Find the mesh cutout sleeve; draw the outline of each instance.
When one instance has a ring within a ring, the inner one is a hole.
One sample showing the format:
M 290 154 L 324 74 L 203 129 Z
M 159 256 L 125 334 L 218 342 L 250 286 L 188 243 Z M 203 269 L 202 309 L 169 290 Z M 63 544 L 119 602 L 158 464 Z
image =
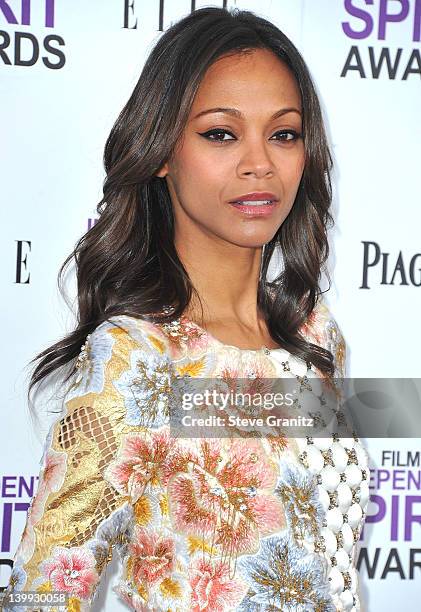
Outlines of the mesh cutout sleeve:
M 128 428 L 126 419 L 127 410 L 123 393 L 116 383 L 130 367 L 130 357 L 138 345 L 126 331 L 107 322 L 101 325 L 88 337 L 77 363 L 78 369 L 66 398 L 64 415 L 52 425 L 45 441 L 37 491 L 28 510 L 25 528 L 15 555 L 11 579 L 4 594 L 32 591 L 40 593 L 63 592 L 70 597 L 64 610 L 89 610 L 104 568 L 111 559 L 114 546 L 123 546 L 131 507 L 129 497 L 109 484 L 104 477 L 104 472 L 118 452 L 122 435 Z M 57 605 L 40 604 L 22 607 L 3 603 L 3 610 L 58 610 Z

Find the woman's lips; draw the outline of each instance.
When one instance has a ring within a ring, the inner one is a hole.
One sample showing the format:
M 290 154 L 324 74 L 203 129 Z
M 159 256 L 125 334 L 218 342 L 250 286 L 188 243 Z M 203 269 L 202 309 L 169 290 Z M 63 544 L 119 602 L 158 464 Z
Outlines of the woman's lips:
M 239 212 L 248 216 L 270 216 L 273 212 L 275 208 L 276 202 L 272 200 L 270 204 L 266 203 L 260 203 L 256 202 L 252 204 L 241 202 L 230 202 L 229 205 L 238 210 Z
M 247 203 L 251 201 L 277 201 L 277 196 L 273 192 L 265 191 L 256 191 L 254 192 L 250 192 L 236 196 L 230 199 L 229 202 L 232 203 L 246 202 Z

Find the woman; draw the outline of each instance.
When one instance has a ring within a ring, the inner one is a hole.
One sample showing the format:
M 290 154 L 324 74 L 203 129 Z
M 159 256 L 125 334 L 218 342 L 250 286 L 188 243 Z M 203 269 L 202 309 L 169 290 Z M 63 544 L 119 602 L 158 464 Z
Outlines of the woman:
M 31 382 L 32 387 L 59 368 L 71 365 L 64 416 L 52 426 L 45 444 L 39 485 L 16 556 L 7 595 L 24 590 L 66 593 L 68 609 L 90 610 L 103 571 L 117 549 L 121 573 L 115 591 L 133 610 L 360 610 L 355 553 L 368 499 L 367 458 L 358 438 L 321 437 L 195 438 L 171 436 L 168 426 L 173 385 L 177 379 L 289 379 L 309 388 L 309 381 L 332 381 L 334 375 L 344 376 L 345 346 L 338 325 L 320 298 L 319 277 L 328 253 L 326 230 L 331 218 L 330 158 L 318 100 L 307 68 L 295 46 L 272 24 L 248 11 L 202 8 L 169 28 L 153 49 L 131 96 L 113 128 L 106 145 L 104 197 L 98 207 L 99 221 L 79 242 L 74 253 L 78 278 L 79 322 L 76 331 L 41 354 Z M 269 262 L 276 248 L 280 248 L 284 268 L 271 284 L 266 279 Z

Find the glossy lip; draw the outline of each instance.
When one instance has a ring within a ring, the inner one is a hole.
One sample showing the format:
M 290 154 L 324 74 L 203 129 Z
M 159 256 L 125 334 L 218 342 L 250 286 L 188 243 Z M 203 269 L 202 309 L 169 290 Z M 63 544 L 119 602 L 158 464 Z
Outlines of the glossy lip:
M 268 205 L 262 205 L 256 206 L 237 203 L 230 203 L 231 207 L 238 210 L 239 212 L 249 216 L 257 217 L 268 216 L 272 214 L 276 207 L 276 202 Z
M 268 200 L 272 200 L 277 203 L 278 199 L 276 195 L 270 192 L 252 192 L 250 193 L 241 195 L 237 197 L 232 198 L 229 202 L 231 204 L 237 203 L 241 201 L 249 201 Z

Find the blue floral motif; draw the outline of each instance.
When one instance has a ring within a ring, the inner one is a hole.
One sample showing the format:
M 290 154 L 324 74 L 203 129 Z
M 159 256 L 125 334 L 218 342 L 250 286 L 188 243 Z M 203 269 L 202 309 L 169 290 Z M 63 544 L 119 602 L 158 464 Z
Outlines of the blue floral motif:
M 77 368 L 74 383 L 69 390 L 66 396 L 66 402 L 74 397 L 90 393 L 100 393 L 104 390 L 105 372 L 105 368 L 112 355 L 112 350 L 115 340 L 108 330 L 117 328 L 111 322 L 105 321 L 95 329 L 92 333 L 88 335 L 84 344 L 81 348 L 79 356 L 76 363 Z
M 171 367 L 167 359 L 149 349 L 134 350 L 131 355 L 131 368 L 127 370 L 113 384 L 124 398 L 126 409 L 126 422 L 130 425 L 138 426 L 159 427 L 168 423 L 168 397 L 171 392 Z
M 117 544 L 117 549 L 120 555 L 126 554 L 127 543 L 130 539 L 133 525 L 133 506 L 127 503 L 123 507 L 116 510 L 106 519 L 98 527 L 95 535 L 95 539 L 91 540 L 87 545 L 94 555 L 97 560 L 107 556 L 111 548 Z
M 299 465 L 283 460 L 279 462 L 280 474 L 275 491 L 282 499 L 286 512 L 288 523 L 296 539 L 300 540 L 307 536 L 317 537 L 322 527 L 322 523 L 325 516 L 325 511 L 320 501 L 319 496 L 316 478 L 302 467 Z
M 329 591 L 328 571 L 327 562 L 320 556 L 296 545 L 289 533 L 285 531 L 280 534 L 262 539 L 259 552 L 253 556 L 244 556 L 238 560 L 238 568 L 243 577 L 250 585 L 249 591 L 240 604 L 237 612 L 271 612 L 277 610 L 284 612 L 337 612 Z

